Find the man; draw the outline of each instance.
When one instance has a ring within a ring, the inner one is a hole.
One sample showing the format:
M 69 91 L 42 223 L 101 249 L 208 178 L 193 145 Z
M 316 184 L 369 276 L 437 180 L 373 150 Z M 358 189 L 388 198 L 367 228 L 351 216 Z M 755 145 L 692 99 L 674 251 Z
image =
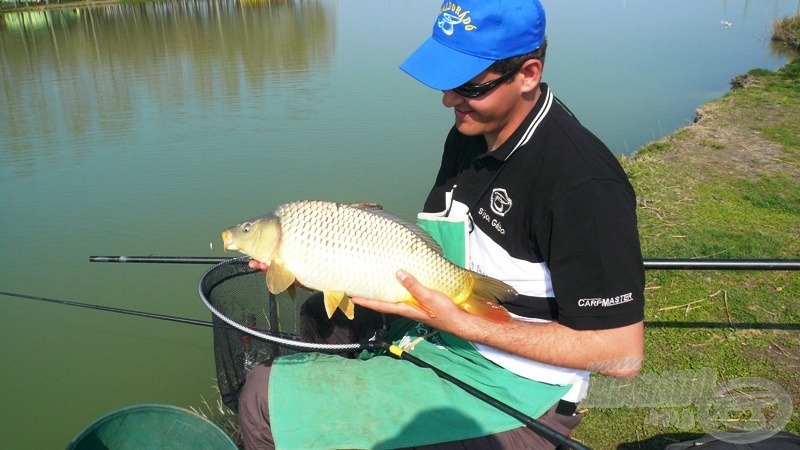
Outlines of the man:
M 644 276 L 635 215 L 635 194 L 618 162 L 606 146 L 582 126 L 541 80 L 546 50 L 544 10 L 537 0 L 465 0 L 444 2 L 430 37 L 400 67 L 428 87 L 443 91 L 443 104 L 455 111 L 455 125 L 447 137 L 440 170 L 421 217 L 438 227 L 437 217 L 448 230 L 467 229 L 468 268 L 505 281 L 521 293 L 517 299 L 504 305 L 517 319 L 509 324 L 498 324 L 464 312 L 443 294 L 423 287 L 409 274 L 400 271 L 397 278 L 425 308 L 354 298 L 357 305 L 412 320 L 394 336 L 436 363 L 479 386 L 483 391 L 527 413 L 561 433 L 567 434 L 581 421 L 575 405 L 586 395 L 590 370 L 618 378 L 637 375 L 643 354 L 643 302 Z M 554 448 L 552 443 L 487 406 L 474 403 L 463 393 L 408 363 L 378 356 L 365 361 L 310 357 L 289 366 L 279 359 L 269 368 L 255 369 L 241 395 L 240 414 L 246 446 L 270 448 L 273 430 L 279 444 L 340 447 L 499 448 Z M 346 423 L 353 433 L 375 433 L 361 442 L 332 436 Z M 327 366 L 328 384 L 315 390 L 314 372 Z M 285 416 L 313 415 L 314 419 L 295 426 Z M 298 393 L 298 410 L 287 411 L 291 389 Z M 343 416 L 340 425 L 328 426 L 333 416 Z M 381 377 L 393 377 L 391 383 L 370 383 Z M 309 435 L 306 440 L 293 440 L 294 432 Z M 265 401 L 269 381 L 269 409 Z M 348 380 L 359 386 L 349 390 Z

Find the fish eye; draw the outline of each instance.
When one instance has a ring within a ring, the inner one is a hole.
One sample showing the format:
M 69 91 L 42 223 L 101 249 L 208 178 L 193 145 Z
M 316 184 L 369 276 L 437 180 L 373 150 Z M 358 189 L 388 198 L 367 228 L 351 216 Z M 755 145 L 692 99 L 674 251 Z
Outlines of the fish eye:
M 242 231 L 246 233 L 249 233 L 252 227 L 252 224 L 250 223 L 246 223 L 242 225 Z

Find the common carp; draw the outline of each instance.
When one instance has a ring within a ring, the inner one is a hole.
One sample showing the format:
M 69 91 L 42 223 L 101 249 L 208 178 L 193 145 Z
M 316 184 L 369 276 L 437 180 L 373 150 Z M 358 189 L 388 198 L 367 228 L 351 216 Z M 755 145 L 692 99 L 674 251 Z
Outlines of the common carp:
M 410 304 L 429 314 L 394 276 L 399 269 L 413 275 L 422 285 L 446 294 L 463 310 L 495 322 L 503 323 L 511 321 L 511 315 L 498 302 L 511 300 L 517 295 L 516 291 L 504 282 L 461 268 L 444 258 L 440 246 L 422 229 L 371 204 L 344 204 L 320 201 L 297 201 L 281 205 L 266 215 L 243 222 L 224 231 L 222 237 L 225 249 L 239 251 L 269 266 L 266 276 L 267 287 L 273 295 L 282 292 L 297 282 L 308 288 L 323 291 L 326 310 L 329 318 L 338 307 L 352 320 L 355 308 L 349 297 L 357 296 L 389 302 L 402 302 Z

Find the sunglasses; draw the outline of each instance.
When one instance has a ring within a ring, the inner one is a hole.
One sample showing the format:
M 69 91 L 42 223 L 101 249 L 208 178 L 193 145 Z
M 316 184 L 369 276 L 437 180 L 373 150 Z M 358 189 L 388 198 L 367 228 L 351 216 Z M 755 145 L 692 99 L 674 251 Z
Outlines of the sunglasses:
M 512 77 L 519 71 L 524 62 L 523 62 L 497 78 L 488 82 L 480 84 L 465 84 L 451 90 L 462 97 L 471 98 L 476 98 L 484 95 Z

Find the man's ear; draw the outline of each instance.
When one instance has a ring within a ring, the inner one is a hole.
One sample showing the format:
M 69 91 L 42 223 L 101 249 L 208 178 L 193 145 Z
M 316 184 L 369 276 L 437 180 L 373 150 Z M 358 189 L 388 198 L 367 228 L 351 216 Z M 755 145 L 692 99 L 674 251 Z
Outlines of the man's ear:
M 519 71 L 524 77 L 522 89 L 526 92 L 531 92 L 538 88 L 541 81 L 543 66 L 542 61 L 535 59 L 528 59 L 521 67 Z

